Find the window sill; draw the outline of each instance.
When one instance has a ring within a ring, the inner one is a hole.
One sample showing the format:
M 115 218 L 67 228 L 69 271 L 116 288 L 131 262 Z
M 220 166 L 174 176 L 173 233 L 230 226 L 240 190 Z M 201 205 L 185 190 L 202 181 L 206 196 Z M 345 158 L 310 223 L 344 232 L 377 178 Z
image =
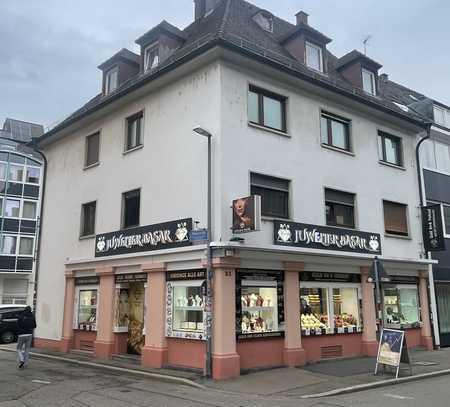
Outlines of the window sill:
M 100 165 L 100 162 L 99 162 L 92 164 L 84 167 L 83 169 L 84 171 L 88 170 L 92 168 L 94 168 Z
M 395 168 L 401 170 L 406 171 L 406 168 L 402 166 L 397 165 L 383 161 L 384 160 L 379 160 L 379 164 L 393 168 Z
M 140 145 L 125 151 L 122 152 L 124 153 L 122 153 L 124 156 L 135 151 L 142 149 L 145 146 L 142 144 Z
M 264 222 L 271 222 L 276 220 L 282 222 L 293 222 L 293 219 L 289 218 L 275 217 L 265 216 L 261 216 L 261 220 Z
M 385 233 L 384 236 L 390 238 L 394 238 L 406 240 L 411 240 L 413 239 L 409 236 L 398 235 L 389 233 Z
M 88 240 L 93 239 L 97 236 L 95 234 L 93 235 L 79 236 L 79 240 Z
M 322 148 L 334 151 L 345 154 L 351 156 L 355 157 L 355 153 L 352 152 L 347 150 L 341 149 L 336 147 L 321 143 Z
M 283 136 L 289 138 L 290 138 L 290 135 L 286 132 L 281 131 L 267 127 L 250 122 L 248 122 L 248 126 L 268 132 Z

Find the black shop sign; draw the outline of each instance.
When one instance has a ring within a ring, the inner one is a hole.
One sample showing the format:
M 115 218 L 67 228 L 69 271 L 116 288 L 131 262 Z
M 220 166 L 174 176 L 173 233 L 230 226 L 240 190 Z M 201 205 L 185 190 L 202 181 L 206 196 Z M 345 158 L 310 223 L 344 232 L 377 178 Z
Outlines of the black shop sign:
M 104 234 L 100 234 L 96 236 L 95 257 L 102 257 L 159 250 L 175 248 L 192 245 L 190 234 L 192 230 L 192 218 L 175 221 L 133 228 Z
M 422 220 L 423 238 L 425 250 L 430 252 L 437 251 L 445 251 L 445 241 L 443 232 L 443 228 L 441 212 L 441 206 L 438 204 L 422 207 Z
M 277 245 L 295 247 L 358 253 L 377 255 L 381 255 L 381 238 L 379 234 L 348 229 L 290 222 L 285 222 L 274 220 L 274 244 Z
M 115 282 L 116 284 L 127 283 L 135 283 L 139 282 L 143 283 L 147 283 L 148 279 L 148 274 L 146 273 L 132 273 L 130 274 L 119 274 L 115 276 Z
M 357 274 L 347 273 L 323 272 L 301 272 L 300 275 L 300 281 L 321 282 L 326 282 L 347 283 L 361 283 L 361 276 Z

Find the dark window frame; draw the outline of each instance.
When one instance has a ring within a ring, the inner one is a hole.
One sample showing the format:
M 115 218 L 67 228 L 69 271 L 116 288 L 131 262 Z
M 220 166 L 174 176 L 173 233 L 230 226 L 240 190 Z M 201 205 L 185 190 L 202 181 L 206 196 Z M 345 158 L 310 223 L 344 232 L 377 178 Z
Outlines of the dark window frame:
M 140 226 L 141 214 L 141 188 L 135 188 L 137 189 L 130 190 L 123 193 L 122 194 L 122 199 L 121 220 L 121 229 L 127 229 Z M 126 221 L 126 217 L 127 217 L 126 211 L 127 195 L 130 195 L 138 193 L 139 199 L 139 206 L 137 216 L 137 223 L 132 223 L 128 224 Z
M 250 195 L 261 195 L 261 216 L 267 218 L 286 219 L 290 219 L 290 204 L 291 184 L 290 180 L 268 175 L 251 172 L 250 175 Z M 278 193 L 284 193 L 285 204 L 283 209 L 283 213 L 274 211 L 267 212 L 265 207 L 264 200 L 263 196 L 258 192 L 262 190 L 268 192 L 272 191 Z M 272 180 L 276 182 L 287 183 L 287 188 L 279 188 L 252 181 L 252 176 L 259 177 L 268 181 Z
M 84 164 L 85 168 L 89 168 L 93 166 L 98 165 L 100 162 L 100 149 L 101 137 L 101 133 L 102 132 L 98 131 L 96 132 L 91 134 L 85 137 L 85 160 Z M 89 159 L 90 146 L 89 141 L 90 140 L 96 136 L 98 140 L 97 145 L 97 154 L 96 161 L 90 162 L 88 161 Z
M 82 204 L 81 209 L 80 230 L 80 238 L 83 238 L 95 236 L 96 231 L 97 207 L 97 201 L 91 201 Z M 86 209 L 91 206 L 95 207 L 94 208 L 94 216 L 93 220 L 92 231 L 86 230 Z M 90 232 L 92 233 L 87 233 Z
M 125 147 L 125 152 L 127 152 L 142 146 L 143 144 L 143 125 L 144 111 L 142 110 L 126 118 Z M 135 146 L 130 146 L 130 131 L 132 124 L 136 121 L 138 121 L 137 131 L 139 138 Z
M 324 143 L 322 139 L 322 132 L 321 135 L 321 144 L 327 146 L 335 148 L 341 150 L 341 151 L 352 152 L 351 135 L 351 120 L 347 119 L 335 114 L 322 110 L 320 116 L 321 120 L 322 118 L 326 119 L 327 127 L 327 143 Z M 344 128 L 346 129 L 345 133 L 346 143 L 347 148 L 340 147 L 333 144 L 332 121 L 338 122 L 344 124 Z
M 325 200 L 325 217 L 326 225 L 336 227 L 347 228 L 352 229 L 356 229 L 356 206 L 355 202 L 356 194 L 331 188 L 325 188 L 324 192 Z M 340 224 L 336 222 L 329 221 L 327 214 L 327 206 L 333 206 L 331 207 L 339 206 L 353 209 L 352 210 L 352 224 Z M 352 198 L 354 204 L 350 204 L 345 202 L 331 199 L 327 199 L 327 191 L 344 194 Z
M 380 161 L 387 164 L 396 166 L 400 167 L 404 167 L 403 150 L 402 142 L 402 138 L 382 131 L 378 131 L 378 135 L 377 137 L 381 139 L 381 148 L 382 148 Z M 393 163 L 387 160 L 386 151 L 386 145 L 385 140 L 388 139 L 395 142 L 398 148 L 398 152 L 397 163 Z
M 253 121 L 248 118 L 250 123 L 269 129 L 283 133 L 287 133 L 287 97 L 275 93 L 261 88 L 253 85 L 249 85 L 248 92 L 256 93 L 258 97 L 258 122 Z M 269 126 L 264 123 L 264 96 L 271 99 L 275 100 L 281 103 L 281 129 Z
M 406 237 L 407 239 L 410 235 L 410 229 L 408 213 L 408 205 L 406 204 L 383 199 L 382 202 L 383 211 L 384 227 L 385 234 L 393 236 Z M 395 206 L 402 207 L 404 210 L 405 222 L 406 228 L 406 232 L 401 232 L 390 230 L 388 230 L 386 223 L 386 213 L 385 204 L 390 204 Z

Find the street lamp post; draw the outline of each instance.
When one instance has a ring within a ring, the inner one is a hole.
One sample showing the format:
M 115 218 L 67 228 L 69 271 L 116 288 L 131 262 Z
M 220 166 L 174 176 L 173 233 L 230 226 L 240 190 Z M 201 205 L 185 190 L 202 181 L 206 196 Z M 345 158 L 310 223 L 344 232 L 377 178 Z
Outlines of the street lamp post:
M 213 277 L 212 266 L 211 235 L 212 223 L 211 215 L 212 209 L 212 167 L 211 144 L 212 134 L 206 130 L 200 127 L 196 127 L 193 131 L 202 136 L 207 137 L 208 141 L 208 177 L 207 184 L 208 182 L 207 205 L 207 252 L 206 289 L 206 305 L 205 309 L 206 315 L 206 356 L 205 377 L 212 378 L 212 335 L 213 315 L 212 311 L 213 295 L 212 283 Z

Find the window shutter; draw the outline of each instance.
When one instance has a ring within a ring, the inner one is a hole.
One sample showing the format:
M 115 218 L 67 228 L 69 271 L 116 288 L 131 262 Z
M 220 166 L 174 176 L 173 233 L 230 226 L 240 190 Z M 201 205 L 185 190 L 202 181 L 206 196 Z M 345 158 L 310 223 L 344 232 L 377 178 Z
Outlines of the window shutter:
M 391 233 L 404 235 L 408 234 L 407 222 L 406 209 L 406 205 L 399 204 L 390 202 L 384 201 L 384 210 L 385 228 L 386 232 Z

